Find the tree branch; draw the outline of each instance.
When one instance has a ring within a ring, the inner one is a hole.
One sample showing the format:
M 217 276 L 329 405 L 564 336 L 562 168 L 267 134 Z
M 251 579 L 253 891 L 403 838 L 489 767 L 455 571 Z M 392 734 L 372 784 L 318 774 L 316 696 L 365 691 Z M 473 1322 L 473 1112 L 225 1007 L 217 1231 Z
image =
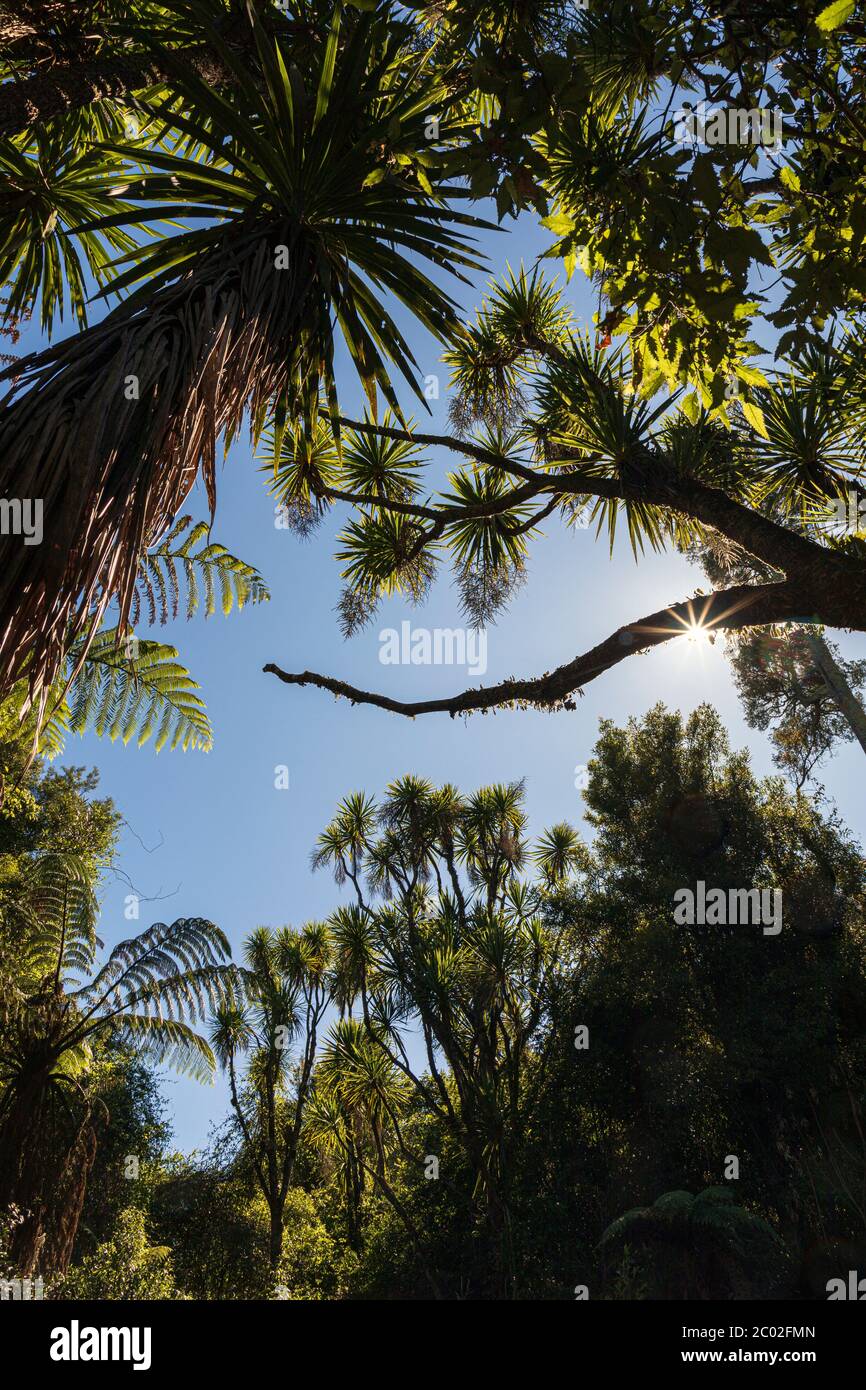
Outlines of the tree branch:
M 603 642 L 566 664 L 536 679 L 510 679 L 493 686 L 470 689 L 451 697 L 406 703 L 381 694 L 364 691 L 336 679 L 307 671 L 299 674 L 288 674 L 272 662 L 262 668 L 288 685 L 313 685 L 358 704 L 367 704 L 409 717 L 438 712 L 456 715 L 505 706 L 563 707 L 572 709 L 574 693 L 628 656 L 650 649 L 699 627 L 713 632 L 803 619 L 811 604 L 805 603 L 801 586 L 784 582 L 766 585 L 741 585 L 685 600 L 618 629 Z
M 791 530 L 713 486 L 665 466 L 662 456 L 642 467 L 642 476 L 625 484 L 621 479 L 581 473 L 579 466 L 568 472 L 540 472 L 470 441 L 447 435 L 417 433 L 396 427 L 341 419 L 341 424 L 366 433 L 448 449 L 517 475 L 536 488 L 515 489 L 507 500 L 509 507 L 543 492 L 559 496 L 591 496 L 652 504 L 680 513 L 712 527 L 761 560 L 790 577 L 809 580 L 810 586 L 847 591 L 843 606 L 850 613 L 850 595 L 864 587 L 864 569 L 861 563 Z M 491 515 L 502 508 L 503 498 L 472 510 L 479 515 Z M 846 626 L 849 618 L 839 613 L 826 619 L 831 626 Z M 454 514 L 454 521 L 468 514 L 468 508 Z M 448 519 L 443 509 L 439 509 L 440 520 Z

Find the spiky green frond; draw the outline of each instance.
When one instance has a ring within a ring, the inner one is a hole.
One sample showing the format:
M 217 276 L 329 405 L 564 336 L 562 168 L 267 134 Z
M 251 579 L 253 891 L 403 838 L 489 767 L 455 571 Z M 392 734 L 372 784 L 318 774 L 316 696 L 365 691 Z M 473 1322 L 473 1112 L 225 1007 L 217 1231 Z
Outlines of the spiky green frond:
M 333 1089 L 318 1085 L 314 1088 L 307 1105 L 305 1124 L 305 1133 L 311 1142 L 326 1153 L 336 1154 L 342 1151 L 347 1141 L 347 1118 L 338 1096 Z
M 347 1111 L 357 1112 L 371 1123 L 382 1125 L 387 1122 L 390 1113 L 402 1107 L 408 1093 L 408 1086 L 385 1049 L 378 1046 L 365 1024 L 355 1019 L 342 1019 L 333 1024 L 317 1070 L 317 1088 L 333 1092 Z M 322 1118 L 326 1128 L 333 1125 L 333 1110 L 328 1108 Z
M 522 564 L 533 534 L 525 525 L 533 510 L 528 503 L 517 503 L 490 514 L 489 505 L 506 501 L 513 488 L 513 482 L 499 469 L 475 467 L 449 475 L 450 490 L 445 496 L 445 501 L 453 506 L 470 510 L 479 509 L 479 514 L 458 520 L 448 531 L 450 550 L 456 564 L 462 567 L 475 566 L 495 571 Z
M 560 343 L 568 330 L 572 317 L 556 284 L 542 277 L 537 267 L 529 276 L 522 266 L 516 275 L 509 267 L 501 280 L 490 281 L 490 292 L 472 322 L 455 338 L 442 359 L 451 367 L 450 388 L 456 393 L 450 411 L 451 420 L 462 434 L 478 423 L 494 428 L 513 427 L 528 407 L 527 390 L 539 348 L 545 344 Z
M 244 215 L 254 206 L 258 216 L 302 212 L 306 229 L 324 228 L 336 214 L 344 231 L 337 256 L 326 243 L 310 246 L 317 269 L 332 289 L 337 321 L 366 388 L 372 393 L 377 382 L 395 410 L 400 412 L 384 366 L 389 357 L 416 389 L 409 346 L 380 299 L 345 261 L 347 254 L 372 283 L 390 290 L 440 336 L 453 322 L 453 302 L 418 267 L 423 260 L 460 275 L 459 267 L 480 267 L 459 227 L 481 223 L 449 208 L 431 180 L 442 181 L 442 160 L 425 135 L 426 116 L 448 99 L 446 86 L 423 56 L 407 66 L 398 36 L 365 17 L 347 33 L 339 6 L 317 71 L 310 79 L 293 65 L 291 55 L 254 20 L 254 39 L 264 79 L 264 91 L 257 88 L 243 62 L 223 41 L 206 6 L 195 0 L 171 0 L 168 9 L 196 20 L 247 98 L 253 118 L 242 118 L 230 101 L 208 88 L 169 53 L 162 56 L 194 104 L 196 116 L 159 111 L 180 136 L 192 137 L 215 156 L 216 162 L 204 167 L 150 150 L 147 158 L 153 169 L 136 185 L 136 194 L 147 202 L 168 201 L 188 218 Z M 149 276 L 160 282 L 225 238 L 224 226 L 184 233 L 123 257 L 133 267 L 117 276 L 116 287 L 126 288 Z M 317 305 L 316 346 L 300 324 L 298 348 L 307 358 L 300 370 L 298 402 L 312 420 L 321 381 L 330 401 L 333 387 L 329 330 L 322 339 L 324 301 Z M 350 110 L 364 113 L 365 139 L 347 139 Z M 339 209 L 333 206 L 334 191 L 340 188 Z M 461 192 L 448 186 L 449 198 Z
M 317 419 L 311 429 L 302 423 L 288 430 L 283 422 L 272 421 L 263 432 L 256 457 L 261 461 L 261 470 L 266 478 L 269 493 L 286 512 L 298 530 L 305 531 L 311 529 L 327 506 L 325 495 L 329 489 L 339 486 L 338 451 L 333 431 L 323 420 Z
M 188 620 L 202 608 L 206 617 L 212 616 L 219 608 L 225 616 L 236 606 L 239 611 L 247 604 L 267 602 L 271 596 L 264 580 L 256 568 L 233 555 L 220 543 L 210 541 L 210 526 L 204 522 L 194 523 L 190 516 L 184 515 L 176 521 L 161 542 L 143 557 L 130 616 L 131 624 L 136 626 L 144 609 L 149 624 L 164 624 L 171 618 L 177 618 L 185 592 L 185 614 Z
M 526 815 L 523 806 L 526 788 L 522 782 L 507 784 L 495 784 L 481 789 L 466 800 L 465 807 L 461 816 L 457 843 L 459 856 L 475 874 L 487 874 L 498 861 L 502 870 L 521 867 L 524 852 L 523 835 L 526 824 Z
M 220 1066 L 224 1068 L 240 1053 L 246 1052 L 254 1044 L 256 1035 L 247 1009 L 236 1004 L 228 1004 L 216 1010 L 210 1032 L 210 1044 Z
M 262 980 L 275 982 L 277 977 L 276 941 L 274 932 L 268 927 L 260 926 L 247 936 L 243 945 L 243 956 L 247 969 Z
M 590 91 L 594 111 L 602 122 L 610 122 L 620 110 L 637 102 L 647 101 L 655 92 L 658 82 L 658 56 L 685 27 L 681 17 L 658 10 L 652 28 L 628 0 L 614 0 L 602 9 L 576 7 L 572 50 L 586 73 L 591 77 Z
M 351 520 L 340 534 L 341 549 L 337 553 L 337 560 L 343 564 L 341 575 L 355 589 L 361 592 L 375 591 L 384 595 L 405 594 L 414 602 L 421 602 L 426 595 L 433 580 L 435 569 L 434 560 L 422 544 L 423 530 L 415 520 L 399 513 L 381 510 L 376 513 L 362 514 L 360 520 Z
M 116 629 L 105 629 L 95 637 L 63 703 L 55 709 L 49 723 L 49 739 L 55 742 L 63 729 L 80 734 L 88 730 L 128 744 L 134 737 L 139 747 L 153 739 L 156 752 L 165 747 L 210 751 L 213 742 L 212 731 L 198 685 L 178 658 L 177 648 L 140 637 L 119 637 Z M 68 664 L 73 670 L 79 659 L 78 647 L 73 647 Z
M 351 1005 L 362 990 L 375 979 L 379 962 L 375 928 L 372 915 L 358 904 L 352 904 L 340 908 L 328 919 L 334 946 L 335 970 L 339 998 L 344 1004 Z
M 420 489 L 418 479 L 421 462 L 421 448 L 410 440 L 389 438 L 384 435 L 351 429 L 346 432 L 343 443 L 342 462 L 339 485 L 342 490 L 369 498 L 384 497 L 398 501 L 407 501 L 418 494 Z M 397 423 L 390 411 L 386 411 L 381 422 L 386 428 Z M 367 411 L 366 422 L 372 425 L 373 419 Z M 413 423 L 411 419 L 405 423 L 411 432 Z
M 546 830 L 538 841 L 533 854 L 533 859 L 550 883 L 558 883 L 568 877 L 573 870 L 585 863 L 585 851 L 577 831 L 569 823 L 561 822 Z
M 338 884 L 345 881 L 347 866 L 355 865 L 375 832 L 378 814 L 375 799 L 362 792 L 350 794 L 341 802 L 334 818 L 318 838 L 311 859 L 313 870 L 330 867 Z
M 771 385 L 754 393 L 754 400 L 760 411 L 763 431 L 751 431 L 747 447 L 759 470 L 764 494 L 773 496 L 789 514 L 805 519 L 811 507 L 822 499 L 842 497 L 851 480 L 863 474 L 866 458 L 862 436 L 845 409 L 841 408 L 835 391 L 820 379 L 805 384 L 792 376 L 786 380 L 781 377 Z
M 134 208 L 120 196 L 129 187 L 127 160 L 88 140 L 75 139 L 77 122 L 34 131 L 14 140 L 0 140 L 0 176 L 6 192 L 0 208 L 0 280 L 7 298 L 1 316 L 6 322 L 24 319 L 39 305 L 42 329 L 49 333 L 70 306 L 79 326 L 86 325 L 90 278 L 103 287 L 108 281 L 107 269 L 114 255 L 128 253 L 134 246 Z M 109 225 L 99 230 L 76 230 L 84 224 L 106 216 L 121 217 L 129 226 Z M 109 133 L 116 140 L 125 134 L 120 122 Z
M 160 1065 L 167 1065 L 177 1072 L 202 1082 L 212 1082 L 216 1067 L 216 1060 L 208 1042 L 187 1025 L 178 1019 L 130 1015 L 112 1021 L 111 1030 L 117 1041 L 145 1054 L 148 1058 Z

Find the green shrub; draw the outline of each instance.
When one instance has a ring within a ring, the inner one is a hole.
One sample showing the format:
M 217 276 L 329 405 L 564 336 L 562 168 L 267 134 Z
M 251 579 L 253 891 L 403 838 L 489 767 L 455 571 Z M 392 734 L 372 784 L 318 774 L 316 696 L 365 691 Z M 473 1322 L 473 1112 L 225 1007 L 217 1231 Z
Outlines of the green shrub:
M 151 1246 L 148 1242 L 143 1212 L 135 1208 L 128 1208 L 120 1212 L 112 1236 L 70 1270 L 62 1282 L 54 1291 L 56 1296 L 71 1299 L 121 1300 L 125 1301 L 142 1300 L 146 1301 L 176 1299 L 178 1295 L 174 1280 L 171 1252 L 168 1247 Z

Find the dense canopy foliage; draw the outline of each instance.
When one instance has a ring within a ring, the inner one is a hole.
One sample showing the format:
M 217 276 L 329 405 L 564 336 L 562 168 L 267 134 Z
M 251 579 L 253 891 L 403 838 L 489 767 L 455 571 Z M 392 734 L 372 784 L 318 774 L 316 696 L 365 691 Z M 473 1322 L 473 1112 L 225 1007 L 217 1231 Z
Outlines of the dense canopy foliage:
M 829 534 L 826 509 L 850 490 L 861 497 L 864 118 L 863 28 L 852 3 L 697 6 L 653 0 L 584 8 L 557 0 L 512 4 L 272 4 L 265 0 L 186 0 L 56 4 L 33 0 L 0 23 L 11 78 L 0 87 L 0 124 L 12 195 L 1 211 L 7 325 L 38 309 L 48 330 L 67 304 L 83 324 L 91 281 L 116 305 L 101 321 L 8 369 L 15 382 L 3 416 L 1 483 L 44 498 L 50 544 L 11 547 L 0 581 L 0 676 L 7 686 L 26 672 L 33 692 L 55 677 L 72 639 L 88 640 L 113 597 L 128 621 L 140 560 L 176 517 L 199 471 L 214 505 L 216 447 L 248 422 L 265 439 L 277 489 L 303 528 L 333 504 L 355 508 L 345 534 L 345 626 L 352 631 L 384 592 L 423 597 L 444 554 L 454 563 L 471 620 L 483 620 L 514 589 L 534 530 L 551 515 L 569 524 L 585 504 L 608 534 L 623 517 L 635 546 L 689 545 L 711 533 L 759 560 L 770 580 L 645 616 L 551 674 L 413 708 L 464 711 L 516 700 L 555 705 L 622 657 L 668 639 L 690 621 L 724 629 L 801 620 L 862 630 L 866 596 L 861 536 Z M 507 278 L 467 325 L 453 296 L 460 278 L 481 264 L 471 238 L 489 204 L 500 220 L 525 209 L 541 217 L 568 276 L 579 268 L 598 284 L 595 341 L 583 341 L 544 279 Z M 393 312 L 398 301 L 442 342 L 452 371 L 456 436 L 443 441 L 463 458 L 444 495 L 429 499 L 416 449 L 434 441 L 408 426 L 392 377 L 422 397 L 417 366 Z M 335 334 L 345 340 L 373 412 L 344 446 L 333 360 Z M 358 433 L 379 436 L 378 455 L 358 462 Z M 398 709 L 396 703 L 318 678 L 328 688 Z
M 44 1277 L 52 1296 L 78 1298 L 814 1298 L 866 1260 L 866 859 L 821 790 L 804 790 L 822 760 L 847 740 L 866 749 L 865 664 L 842 654 L 838 633 L 866 633 L 866 27 L 854 1 L 589 0 L 0 0 L 0 498 L 0 1277 Z M 334 905 L 318 920 L 255 928 L 233 962 L 227 924 L 194 914 L 99 939 L 100 892 L 116 863 L 120 814 L 83 769 L 49 770 L 74 733 L 206 753 L 214 737 L 202 694 L 175 647 L 142 631 L 268 601 L 265 577 L 212 536 L 221 458 L 247 429 L 269 496 L 301 537 L 339 516 L 337 627 L 352 638 L 390 597 L 423 604 L 439 577 L 451 577 L 470 628 L 492 623 L 526 579 L 542 531 L 594 532 L 605 564 L 624 533 L 637 564 L 651 550 L 701 564 L 708 587 L 627 623 L 549 671 L 411 703 L 310 670 L 265 672 L 401 715 L 575 707 L 581 688 L 629 658 L 687 632 L 723 636 L 749 724 L 770 733 L 781 776 L 760 780 L 707 704 L 685 717 L 660 705 L 621 727 L 603 720 L 583 791 L 589 834 L 530 815 L 525 782 L 441 786 L 409 772 L 381 789 L 348 791 L 312 848 L 312 867 L 333 876 Z M 173 1152 L 156 1066 L 206 1080 L 225 1074 L 228 1112 L 203 1153 Z M 784 931 L 732 920 L 677 921 L 673 901 L 708 885 L 724 900 L 779 895 Z M 447 376 L 448 426 L 432 429 L 417 341 L 432 343 Z M 520 218 L 546 238 L 534 265 L 518 265 L 505 235 Z M 592 291 L 593 323 L 575 318 L 574 284 Z M 38 537 L 23 530 L 24 504 L 38 507 Z
M 602 725 L 585 794 L 591 842 L 565 823 L 530 838 L 521 786 L 489 786 L 469 795 L 407 775 L 376 798 L 360 792 L 345 797 L 314 849 L 314 865 L 334 873 L 338 903 L 327 921 L 254 933 L 238 966 L 222 965 L 223 935 L 205 921 L 151 928 L 117 948 L 91 981 L 76 989 L 66 971 L 92 971 L 91 946 L 67 896 L 62 919 L 43 893 L 24 910 L 24 890 L 43 860 L 42 839 L 60 809 L 90 848 L 81 873 L 111 850 L 112 808 L 92 799 L 93 783 L 30 770 L 34 810 L 4 811 L 2 997 L 5 1019 L 0 1126 L 6 1196 L 5 1256 L 19 1272 L 41 1272 L 60 1295 L 79 1297 L 572 1297 L 579 1286 L 592 1298 L 816 1296 L 866 1251 L 860 1192 L 863 1179 L 866 859 L 838 821 L 777 778 L 759 781 L 707 706 L 686 720 L 659 707 L 626 728 Z M 206 1154 L 173 1154 L 142 1049 L 183 1064 L 223 1065 L 230 1076 L 231 1111 Z M 785 904 L 785 931 L 769 938 L 753 927 L 676 926 L 670 907 L 676 887 L 699 878 L 722 886 L 780 884 Z M 37 1054 L 45 1059 L 40 1105 L 22 1110 L 25 1066 Z M 211 1013 L 210 1045 L 190 1027 L 205 1005 Z M 67 919 L 63 966 L 44 979 Z

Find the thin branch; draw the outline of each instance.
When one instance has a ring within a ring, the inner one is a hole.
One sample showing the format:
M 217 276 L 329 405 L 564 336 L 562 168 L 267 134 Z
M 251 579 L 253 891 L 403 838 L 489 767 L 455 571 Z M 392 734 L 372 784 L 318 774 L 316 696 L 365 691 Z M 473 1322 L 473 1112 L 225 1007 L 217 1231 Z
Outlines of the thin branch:
M 412 442 L 433 447 L 444 447 L 472 458 L 489 466 L 498 467 L 543 488 L 549 481 L 549 475 L 535 470 L 519 462 L 475 442 L 462 439 L 456 436 L 422 433 L 376 423 L 362 422 L 340 417 L 340 425 L 368 435 L 378 435 L 404 442 Z
M 602 643 L 551 672 L 535 679 L 510 679 L 493 686 L 466 690 L 452 697 L 406 703 L 381 694 L 364 691 L 336 679 L 308 671 L 290 675 L 272 662 L 262 669 L 289 685 L 313 685 L 358 704 L 368 704 L 408 717 L 437 712 L 457 715 L 504 706 L 573 707 L 571 697 L 594 679 L 629 656 L 644 651 L 699 628 L 712 632 L 803 619 L 803 599 L 800 587 L 786 582 L 766 585 L 741 585 L 685 600 L 618 629 Z

